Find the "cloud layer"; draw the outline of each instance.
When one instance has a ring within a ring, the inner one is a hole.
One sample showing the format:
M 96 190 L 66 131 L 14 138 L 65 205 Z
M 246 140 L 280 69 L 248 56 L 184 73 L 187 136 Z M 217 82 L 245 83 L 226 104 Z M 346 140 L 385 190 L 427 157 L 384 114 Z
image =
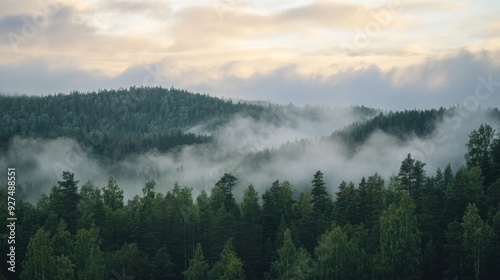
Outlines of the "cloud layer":
M 88 91 L 97 89 L 147 85 L 173 86 L 225 97 L 268 100 L 281 103 L 344 105 L 362 104 L 375 107 L 394 108 L 433 107 L 458 103 L 475 89 L 478 76 L 493 75 L 493 80 L 500 80 L 500 42 L 498 35 L 500 4 L 490 1 L 377 1 L 368 3 L 364 1 L 276 1 L 271 5 L 264 1 L 224 0 L 190 1 L 135 1 L 70 0 L 24 1 L 5 0 L 0 11 L 0 81 L 0 92 L 35 94 L 66 93 L 76 90 Z
M 71 139 L 40 140 L 16 138 L 0 161 L 0 168 L 16 167 L 19 183 L 27 187 L 30 199 L 36 200 L 40 194 L 49 192 L 61 177 L 62 171 L 68 170 L 75 173 L 75 178 L 83 183 L 90 179 L 99 187 L 104 187 L 109 176 L 113 176 L 124 190 L 127 198 L 140 194 L 145 182 L 153 178 L 158 183 L 157 190 L 164 193 L 173 188 L 175 182 L 193 188 L 196 196 L 202 189 L 209 190 L 225 172 L 230 172 L 238 178 L 238 188 L 235 195 L 240 198 L 245 187 L 252 183 L 261 194 L 276 180 L 290 180 L 298 195 L 301 191 L 309 191 L 313 174 L 318 170 L 323 171 L 330 195 L 336 193 L 341 180 L 352 181 L 357 184 L 363 176 L 368 177 L 377 172 L 385 179 L 398 172 L 402 160 L 410 153 L 417 159 L 427 163 L 425 168 L 430 176 L 440 167 L 444 168 L 449 162 L 455 171 L 463 164 L 468 134 L 482 123 L 487 122 L 499 131 L 500 122 L 489 119 L 481 110 L 469 111 L 462 108 L 450 113 L 445 119 L 436 124 L 436 130 L 429 137 L 421 138 L 410 136 L 407 141 L 401 141 L 390 135 L 377 130 L 351 154 L 342 142 L 319 137 L 328 135 L 333 131 L 361 118 L 349 110 L 326 110 L 315 119 L 301 118 L 279 125 L 237 117 L 217 131 L 212 131 L 215 140 L 211 143 L 184 147 L 179 151 L 162 154 L 154 151 L 134 156 L 122 161 L 104 164 L 93 157 L 91 151 L 87 150 Z M 201 126 L 192 129 L 202 132 Z

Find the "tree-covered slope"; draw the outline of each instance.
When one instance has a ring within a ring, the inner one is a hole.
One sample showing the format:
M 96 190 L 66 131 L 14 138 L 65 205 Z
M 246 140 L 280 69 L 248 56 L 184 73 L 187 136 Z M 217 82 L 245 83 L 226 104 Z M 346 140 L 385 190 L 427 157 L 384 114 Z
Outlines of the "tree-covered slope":
M 426 137 L 433 133 L 438 123 L 443 122 L 444 118 L 448 117 L 449 126 L 456 126 L 464 122 L 473 115 L 482 112 L 488 117 L 493 120 L 500 120 L 500 111 L 496 108 L 477 110 L 470 112 L 463 108 L 457 107 L 451 107 L 447 109 L 441 107 L 440 109 L 417 110 L 391 111 L 387 113 L 380 112 L 377 116 L 366 121 L 360 122 L 355 122 L 345 128 L 332 133 L 331 138 L 336 139 L 340 139 L 349 144 L 351 147 L 359 145 L 368 139 L 371 134 L 378 130 L 396 137 L 401 140 L 406 140 L 410 137 L 416 136 L 419 137 Z
M 163 151 L 181 145 L 206 142 L 209 137 L 187 133 L 185 130 L 201 122 L 211 122 L 215 125 L 237 113 L 257 116 L 264 110 L 262 106 L 240 103 L 234 104 L 230 101 L 176 89 L 152 88 L 133 88 L 127 89 L 113 90 L 88 93 L 74 93 L 67 95 L 60 94 L 40 97 L 32 96 L 0 96 L 0 128 L 2 132 L 0 138 L 0 147 L 5 150 L 11 138 L 16 135 L 28 137 L 43 138 L 69 137 L 76 139 L 82 144 L 92 147 L 98 155 L 111 157 L 120 157 L 130 153 L 147 151 L 153 148 Z
M 275 126 L 296 125 L 299 119 L 314 122 L 324 116 L 324 112 L 332 109 L 306 106 L 302 109 L 292 105 L 282 106 L 259 102 L 236 102 L 173 88 L 167 89 L 159 87 L 132 87 L 128 89 L 108 90 L 86 93 L 74 92 L 68 95 L 63 94 L 44 96 L 18 96 L 0 95 L 0 150 L 7 151 L 10 140 L 15 136 L 51 139 L 65 137 L 76 139 L 81 145 L 92 148 L 93 152 L 103 158 L 119 159 L 131 154 L 141 153 L 154 149 L 164 152 L 178 146 L 209 142 L 211 136 L 191 133 L 190 129 L 196 126 L 202 126 L 204 131 L 212 131 L 231 120 L 236 116 L 250 118 L 256 121 Z M 376 110 L 364 107 L 354 107 L 342 110 L 354 111 L 359 115 L 370 117 L 376 115 Z

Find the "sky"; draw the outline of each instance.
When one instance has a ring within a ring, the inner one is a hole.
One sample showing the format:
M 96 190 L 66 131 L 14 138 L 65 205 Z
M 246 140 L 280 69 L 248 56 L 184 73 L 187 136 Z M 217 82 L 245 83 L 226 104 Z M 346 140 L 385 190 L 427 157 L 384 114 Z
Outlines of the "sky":
M 0 0 L 0 92 L 12 94 L 42 95 L 138 86 L 153 86 L 174 87 L 226 98 L 269 101 L 282 104 L 337 106 L 363 105 L 383 109 L 413 109 L 456 105 L 490 107 L 500 105 L 500 1 L 447 1 L 405 0 L 370 1 L 261 1 L 229 0 L 185 1 L 133 0 L 126 1 L 96 0 Z

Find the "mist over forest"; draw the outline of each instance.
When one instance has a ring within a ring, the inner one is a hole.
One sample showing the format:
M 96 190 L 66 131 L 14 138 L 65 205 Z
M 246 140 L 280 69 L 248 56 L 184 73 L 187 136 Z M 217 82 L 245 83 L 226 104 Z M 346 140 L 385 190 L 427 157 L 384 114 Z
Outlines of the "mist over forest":
M 291 104 L 286 106 L 261 102 L 223 100 L 175 89 L 149 88 L 131 88 L 122 90 L 42 97 L 0 96 L 5 107 L 2 119 L 5 133 L 2 143 L 1 169 L 14 164 L 21 174 L 19 181 L 30 201 L 36 201 L 41 194 L 49 192 L 64 171 L 72 171 L 80 182 L 91 180 L 95 185 L 104 186 L 110 176 L 115 178 L 128 198 L 140 193 L 143 183 L 153 178 L 158 184 L 157 189 L 165 192 L 172 189 L 175 183 L 193 188 L 195 196 L 202 190 L 210 190 L 223 173 L 231 173 L 239 178 L 235 196 L 240 200 L 244 187 L 252 183 L 258 191 L 264 190 L 275 180 L 288 180 L 299 191 L 308 187 L 311 175 L 317 170 L 323 170 L 329 193 L 336 193 L 341 181 L 357 182 L 363 177 L 378 172 L 385 180 L 396 173 L 401 161 L 409 152 L 415 158 L 426 163 L 426 170 L 431 174 L 450 163 L 455 169 L 464 164 L 465 146 L 469 133 L 484 122 L 498 129 L 500 121 L 498 110 L 478 108 L 471 110 L 461 107 L 393 112 L 363 107 L 297 107 Z M 8 112 L 8 107 L 15 103 L 28 111 Z M 159 136 L 158 142 L 151 143 L 153 136 Z
M 6 260 L 11 274 L 13 256 L 22 267 L 12 274 L 22 279 L 108 279 L 116 276 L 119 269 L 138 279 L 371 279 L 442 279 L 474 274 L 477 279 L 496 279 L 499 274 L 500 245 L 500 111 L 496 108 L 472 107 L 465 103 L 445 108 L 391 111 L 361 106 L 331 107 L 283 105 L 266 102 L 223 99 L 173 88 L 151 87 L 132 87 L 124 89 L 42 96 L 0 95 L 0 170 L 15 170 L 15 194 L 11 183 L 0 191 L 0 202 L 15 196 L 18 233 L 14 250 L 2 241 L 0 247 L 10 250 Z M 15 213 L 3 211 L 0 219 L 7 220 Z
M 500 279 L 500 5 L 500 1 L 338 0 L 253 1 L 235 0 L 162 1 L 158 0 L 0 0 L 0 221 L 0 279 L 49 280 L 384 280 Z

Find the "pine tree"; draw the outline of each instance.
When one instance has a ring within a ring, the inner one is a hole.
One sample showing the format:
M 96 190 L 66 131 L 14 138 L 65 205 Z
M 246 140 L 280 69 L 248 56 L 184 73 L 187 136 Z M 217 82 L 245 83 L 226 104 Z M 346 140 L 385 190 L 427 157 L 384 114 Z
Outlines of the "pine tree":
M 449 279 L 455 279 L 462 276 L 468 269 L 464 259 L 465 259 L 465 255 L 463 247 L 463 230 L 460 223 L 456 219 L 447 225 L 447 229 L 445 233 L 446 243 L 444 247 L 445 259 L 448 268 L 444 271 L 444 275 Z
M 339 190 L 336 194 L 337 198 L 334 204 L 334 215 L 336 222 L 340 225 L 344 225 L 348 223 L 352 224 L 356 224 L 360 223 L 362 218 L 359 211 L 357 209 L 359 204 L 359 192 L 355 188 L 353 182 L 347 183 L 343 180 L 339 187 Z
M 444 213 L 445 223 L 448 223 L 453 220 L 462 218 L 466 208 L 469 203 L 475 203 L 484 202 L 485 198 L 483 192 L 481 171 L 479 167 L 474 167 L 470 169 L 462 168 L 458 170 L 452 184 L 448 185 L 445 195 L 445 206 Z
M 123 194 L 123 190 L 120 189 L 116 183 L 115 179 L 111 176 L 108 181 L 108 183 L 103 189 L 103 196 L 104 204 L 108 206 L 112 211 L 116 211 L 117 209 L 121 209 L 124 205 L 123 201 L 124 197 Z
M 77 208 L 80 198 L 77 185 L 79 182 L 74 180 L 74 174 L 64 170 L 63 175 L 63 181 L 58 181 L 61 196 L 60 201 L 60 207 L 58 210 L 58 212 L 65 221 L 68 227 L 68 229 L 72 234 L 76 233 L 78 214 L 79 213 Z
M 413 159 L 409 153 L 408 156 L 402 161 L 398 175 L 398 177 L 406 190 L 407 190 L 411 198 L 417 198 L 419 190 L 423 185 L 425 176 L 425 170 L 423 169 L 426 164 L 418 160 Z
M 314 213 L 312 207 L 310 194 L 306 193 L 301 193 L 297 202 L 294 206 L 295 206 L 296 218 L 295 220 L 297 224 L 298 235 L 300 243 L 309 251 L 307 252 L 313 253 L 316 241 L 316 237 L 314 234 Z
M 169 255 L 165 246 L 159 248 L 154 257 L 150 260 L 151 278 L 153 279 L 164 280 L 173 279 L 177 279 L 174 272 L 174 264 L 172 263 L 170 255 Z
M 491 151 L 492 153 L 492 142 L 494 142 L 494 138 L 495 132 L 490 125 L 486 124 L 481 124 L 478 130 L 473 130 L 469 135 L 469 140 L 467 144 L 468 151 L 465 156 L 466 162 L 468 168 L 479 167 L 481 171 L 484 176 L 485 180 L 484 179 L 485 186 L 489 186 L 493 181 L 493 177 L 491 172 L 493 165 Z
M 323 180 L 323 174 L 319 169 L 314 175 L 312 182 L 312 188 L 311 193 L 313 208 L 315 215 L 318 216 L 325 213 L 327 211 L 328 203 L 331 199 L 326 189 L 325 183 Z
M 225 173 L 223 176 L 215 185 L 216 188 L 220 188 L 224 197 L 224 206 L 227 211 L 232 214 L 235 218 L 239 218 L 240 213 L 239 212 L 239 208 L 236 202 L 232 192 L 236 185 L 237 178 L 230 173 Z
M 243 262 L 247 278 L 252 279 L 257 279 L 262 277 L 262 236 L 262 210 L 259 204 L 259 198 L 258 194 L 253 186 L 249 185 L 245 191 L 241 205 L 241 232 L 240 243 L 241 251 L 240 255 Z

